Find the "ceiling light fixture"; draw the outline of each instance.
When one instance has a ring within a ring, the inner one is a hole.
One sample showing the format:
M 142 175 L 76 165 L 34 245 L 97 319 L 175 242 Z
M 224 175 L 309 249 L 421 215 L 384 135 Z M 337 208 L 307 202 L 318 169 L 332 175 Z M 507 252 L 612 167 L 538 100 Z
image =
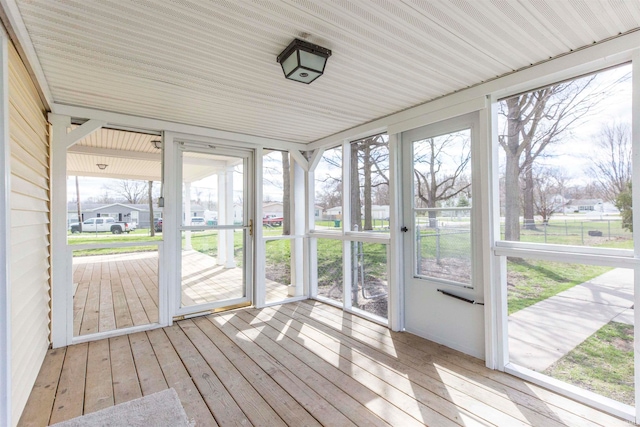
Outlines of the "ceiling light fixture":
M 106 164 L 99 163 L 95 165 L 101 170 L 105 170 L 106 169 L 108 165 Z
M 156 149 L 161 149 L 162 147 L 162 141 L 160 140 L 151 140 L 151 142 Z
M 294 39 L 287 47 L 277 58 L 277 62 L 281 64 L 282 69 L 286 78 L 307 84 L 312 82 L 323 74 L 327 59 L 332 54 L 331 50 L 313 44 L 299 39 Z

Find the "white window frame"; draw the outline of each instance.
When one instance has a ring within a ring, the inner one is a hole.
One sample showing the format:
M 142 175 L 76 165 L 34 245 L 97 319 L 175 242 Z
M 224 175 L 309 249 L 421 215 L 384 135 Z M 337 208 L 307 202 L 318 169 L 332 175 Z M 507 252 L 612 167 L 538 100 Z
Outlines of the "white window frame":
M 363 138 L 342 140 L 342 144 L 315 150 L 310 165 L 308 185 L 309 201 L 309 224 L 315 224 L 314 216 L 315 198 L 314 177 L 315 169 L 326 151 L 340 147 L 342 152 L 342 217 L 340 229 L 335 231 L 316 231 L 312 225 L 309 230 L 310 241 L 309 246 L 309 260 L 311 281 L 310 297 L 342 309 L 346 312 L 360 316 L 398 331 L 401 323 L 396 319 L 397 311 L 391 307 L 397 299 L 395 272 L 392 268 L 392 257 L 396 256 L 396 252 L 391 249 L 392 233 L 378 233 L 362 231 L 351 231 L 349 225 L 351 221 L 350 215 L 351 209 L 351 179 L 350 174 L 351 144 Z M 352 242 L 378 243 L 387 245 L 387 261 L 388 307 L 386 319 L 360 309 L 352 307 L 351 295 L 352 287 Z M 343 274 L 343 299 L 342 303 L 317 295 L 317 242 L 318 238 L 342 241 L 343 248 L 342 254 Z M 389 135 L 389 177 L 390 197 L 394 194 L 390 190 L 397 184 L 393 177 L 396 170 L 393 164 L 395 160 L 391 153 L 392 149 L 395 145 L 395 139 Z M 370 135 L 386 133 L 384 130 Z M 390 213 L 390 231 L 392 222 Z
M 441 284 L 471 290 L 476 289 L 475 283 L 479 281 L 475 276 L 482 276 L 481 272 L 482 268 L 476 260 L 482 251 L 481 240 L 476 236 L 476 231 L 482 228 L 479 215 L 479 208 L 475 207 L 476 193 L 479 193 L 475 187 L 479 184 L 479 178 L 484 165 L 479 164 L 480 147 L 482 143 L 479 120 L 476 112 L 450 118 L 430 125 L 436 135 L 448 134 L 463 131 L 469 129 L 470 144 L 469 149 L 471 158 L 469 162 L 472 196 L 473 200 L 471 206 L 463 209 L 469 211 L 470 240 L 469 245 L 469 254 L 471 269 L 469 283 L 458 282 L 424 274 L 418 276 L 413 257 L 418 253 L 415 247 L 415 238 L 409 251 L 413 260 L 404 262 L 411 262 L 412 276 L 434 285 Z M 403 140 L 402 155 L 407 162 L 406 166 L 403 170 L 405 186 L 411 182 L 412 188 L 414 183 L 413 170 L 414 164 L 408 166 L 408 159 L 413 159 L 413 143 L 420 140 L 413 136 L 422 134 L 420 127 L 404 133 L 402 137 L 407 139 Z M 413 218 L 409 221 L 409 216 L 414 216 L 417 210 L 430 211 L 449 211 L 462 210 L 459 208 L 415 208 L 413 197 L 409 200 L 404 200 L 405 224 L 413 224 Z M 476 199 L 481 200 L 480 194 Z
M 494 93 L 491 97 L 492 106 L 489 112 L 492 158 L 490 166 L 493 192 L 491 209 L 493 213 L 491 220 L 492 225 L 491 266 L 492 285 L 488 296 L 491 306 L 492 319 L 486 326 L 487 343 L 491 346 L 488 352 L 491 356 L 491 366 L 487 357 L 487 365 L 540 385 L 596 408 L 633 422 L 640 419 L 640 354 L 635 352 L 634 368 L 635 376 L 635 408 L 555 379 L 509 362 L 506 281 L 506 257 L 510 256 L 570 263 L 610 266 L 620 268 L 629 268 L 634 270 L 634 300 L 637 306 L 640 302 L 640 238 L 634 237 L 634 249 L 630 250 L 508 241 L 501 240 L 500 231 L 500 217 L 498 184 L 499 180 L 498 155 L 500 149 L 498 141 L 497 111 L 499 99 L 525 92 L 563 80 L 574 79 L 586 74 L 596 73 L 612 66 L 621 65 L 630 61 L 629 55 L 622 55 L 616 62 L 603 65 L 592 64 L 577 66 L 571 74 L 549 75 L 529 83 Z M 632 113 L 633 200 L 640 203 L 640 53 L 637 49 L 633 54 L 632 71 L 633 78 Z M 634 347 L 640 342 L 640 328 L 634 328 Z M 636 215 L 633 220 L 634 230 L 640 230 L 640 215 Z M 640 326 L 640 310 L 634 310 L 634 323 Z
M 256 220 L 254 225 L 255 249 L 254 302 L 255 308 L 262 308 L 307 299 L 309 294 L 309 274 L 307 270 L 307 264 L 304 260 L 308 252 L 308 221 L 305 215 L 308 197 L 305 196 L 306 184 L 309 175 L 300 156 L 292 154 L 292 150 L 275 150 L 289 153 L 290 175 L 290 230 L 292 234 L 284 236 L 264 236 L 262 222 L 264 215 L 262 208 L 263 204 L 263 164 L 267 149 L 259 148 L 255 154 L 255 164 L 256 174 L 260 176 L 256 179 L 255 192 Z M 275 240 L 286 240 L 290 241 L 291 269 L 290 288 L 295 288 L 296 293 L 301 293 L 276 301 L 266 301 L 266 242 Z M 298 268 L 301 264 L 303 268 Z

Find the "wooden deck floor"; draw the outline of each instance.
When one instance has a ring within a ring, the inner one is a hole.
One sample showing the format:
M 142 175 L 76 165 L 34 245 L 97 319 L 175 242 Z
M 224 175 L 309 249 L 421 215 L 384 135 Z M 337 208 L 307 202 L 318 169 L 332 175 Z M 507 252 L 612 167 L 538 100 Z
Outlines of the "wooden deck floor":
M 232 425 L 280 426 L 324 425 L 329 426 L 421 426 L 489 425 L 506 426 L 624 426 L 628 423 L 506 374 L 486 369 L 481 361 L 406 333 L 393 333 L 379 325 L 318 302 L 307 301 L 260 309 L 245 309 L 181 321 L 171 327 L 57 349 L 49 351 L 20 422 L 19 426 L 42 426 L 65 420 L 172 387 L 176 390 L 187 413 L 199 426 Z
M 74 336 L 83 335 L 158 322 L 158 264 L 157 251 L 109 255 L 74 257 L 73 262 L 74 302 Z M 184 251 L 182 266 L 182 305 L 186 306 L 235 298 L 243 297 L 242 272 L 240 268 L 228 269 L 215 265 L 213 258 L 196 251 Z M 287 296 L 287 286 L 267 280 L 266 289 L 269 300 L 284 300 Z

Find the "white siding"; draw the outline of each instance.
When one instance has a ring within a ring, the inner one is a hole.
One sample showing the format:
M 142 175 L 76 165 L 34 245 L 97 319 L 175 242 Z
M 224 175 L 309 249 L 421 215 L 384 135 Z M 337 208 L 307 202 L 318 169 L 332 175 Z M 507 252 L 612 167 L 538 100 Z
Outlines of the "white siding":
M 11 262 L 12 322 L 12 409 L 13 425 L 17 423 L 28 398 L 49 345 L 50 277 L 49 264 L 49 151 L 48 132 L 44 106 L 41 102 L 35 86 L 12 44 L 9 48 L 9 95 L 11 154 L 11 245 L 10 258 Z

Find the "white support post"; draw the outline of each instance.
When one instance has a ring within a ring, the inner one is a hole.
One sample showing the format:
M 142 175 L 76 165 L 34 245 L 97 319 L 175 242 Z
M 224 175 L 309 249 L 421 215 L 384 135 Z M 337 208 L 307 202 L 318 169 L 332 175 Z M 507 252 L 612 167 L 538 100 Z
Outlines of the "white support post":
M 62 347 L 71 344 L 73 319 L 72 304 L 72 288 L 68 274 L 69 255 L 67 249 L 67 177 L 66 172 L 67 166 L 67 130 L 71 127 L 70 117 L 49 114 L 49 120 L 52 125 L 52 134 L 50 152 L 50 169 L 51 179 L 50 183 L 51 211 L 51 260 L 52 270 L 51 314 L 52 318 L 51 327 L 52 344 L 54 348 Z
M 637 204 L 640 199 L 640 50 L 635 50 L 633 54 L 632 65 L 632 166 L 632 201 Z M 634 327 L 634 365 L 636 414 L 635 415 L 635 422 L 640 421 L 640 380 L 640 327 Z M 636 213 L 632 218 L 634 234 L 634 258 L 640 258 L 640 238 L 636 238 L 635 235 L 640 229 L 640 215 Z M 636 265 L 634 269 L 634 307 L 640 304 L 640 267 Z M 634 325 L 640 325 L 640 310 L 634 310 Z
M 190 191 L 191 183 L 189 182 L 184 182 L 183 184 L 184 192 L 183 196 L 184 212 L 184 224 L 188 226 L 191 225 L 191 195 Z M 191 231 L 186 229 L 185 234 L 185 239 L 184 250 L 192 250 L 191 237 Z
M 227 202 L 226 191 L 226 174 L 225 170 L 220 170 L 218 173 L 218 225 L 225 225 L 228 223 L 226 206 Z M 227 250 L 226 241 L 226 230 L 218 230 L 218 237 L 217 265 L 225 266 L 227 257 L 226 248 Z
M 291 162 L 290 175 L 290 181 L 292 184 L 292 198 L 290 207 L 291 231 L 295 236 L 302 236 L 305 231 L 305 217 L 306 213 L 305 192 L 305 171 L 297 162 Z M 303 247 L 304 239 L 301 237 L 297 237 L 291 241 L 292 246 L 291 251 L 291 262 L 292 283 L 287 294 L 292 297 L 303 295 L 304 287 L 304 261 L 303 263 L 304 251 Z
M 344 236 L 346 232 L 351 230 L 351 179 L 350 175 L 351 169 L 350 165 L 351 157 L 351 146 L 349 141 L 344 141 L 342 147 L 342 186 L 343 190 L 342 199 L 342 235 Z M 352 280 L 352 252 L 351 248 L 352 242 L 346 238 L 343 242 L 343 307 L 350 310 L 352 306 L 351 302 Z
M 317 285 L 318 281 L 317 270 L 317 239 L 311 237 L 310 231 L 315 229 L 315 170 L 321 159 L 325 149 L 318 149 L 314 151 L 309 164 L 310 169 L 307 175 L 307 215 L 308 221 L 306 234 L 310 236 L 308 239 L 306 259 L 308 268 L 308 283 L 305 288 L 305 294 L 312 298 L 317 296 Z
M 73 318 L 73 299 L 71 279 L 69 275 L 69 258 L 70 254 L 67 247 L 67 150 L 83 138 L 100 129 L 106 122 L 98 120 L 90 120 L 69 133 L 72 118 L 49 113 L 49 120 L 52 125 L 52 136 L 50 152 L 51 196 L 51 238 L 52 242 L 51 251 L 52 275 L 52 329 L 51 334 L 53 347 L 56 348 L 71 344 L 73 336 L 72 330 Z
M 234 220 L 233 189 L 234 191 L 233 174 L 233 167 L 227 167 L 226 172 L 225 204 L 227 224 L 233 224 Z M 225 268 L 235 268 L 236 264 L 234 254 L 234 230 L 225 230 L 221 232 L 226 234 L 226 257 Z
M 389 168 L 390 230 L 389 256 L 388 265 L 389 283 L 388 320 L 390 329 L 394 331 L 400 331 L 404 329 L 404 296 L 402 284 L 403 268 L 406 262 L 403 258 L 403 233 L 399 230 L 403 221 L 401 174 L 401 134 L 389 134 Z
M 255 250 L 254 251 L 255 256 L 254 263 L 254 304 L 256 308 L 261 308 L 265 306 L 266 302 L 266 258 L 266 243 L 263 238 L 263 229 L 261 219 L 263 215 L 262 209 L 263 201 L 263 162 L 265 153 L 262 148 L 255 149 L 255 172 L 253 185 L 254 191 L 254 201 L 255 211 L 253 227 L 254 231 L 253 236 Z M 244 218 L 250 218 L 249 212 L 244 212 Z
M 11 209 L 10 202 L 11 184 L 10 180 L 11 174 L 10 164 L 11 160 L 9 125 L 8 80 L 8 38 L 5 32 L 0 30 L 0 127 L 1 131 L 0 138 L 0 174 L 1 178 L 0 185 L 0 353 L 3 357 L 0 357 L 0 425 L 12 425 L 12 404 L 11 400 L 12 384 L 11 358 L 12 354 L 11 339 L 12 332 L 11 311 L 10 250 Z
M 167 314 L 167 323 L 171 323 L 173 317 L 180 307 L 181 303 L 181 264 L 182 258 L 180 225 L 182 212 L 181 206 L 182 192 L 181 179 L 180 153 L 174 139 L 174 134 L 170 132 L 164 132 L 163 137 L 164 187 L 163 228 L 163 248 L 161 261 L 166 281 L 166 293 L 168 304 L 164 309 Z
M 485 365 L 491 369 L 503 370 L 508 360 L 508 333 L 506 299 L 506 263 L 498 257 L 494 255 L 492 250 L 496 240 L 500 240 L 499 189 L 499 162 L 498 155 L 499 151 L 498 134 L 498 104 L 492 104 L 492 100 L 488 96 L 486 108 L 479 113 L 480 137 L 479 145 L 481 158 L 478 164 L 484 169 L 480 171 L 480 194 L 485 195 L 481 201 L 480 210 L 482 223 L 490 226 L 481 226 L 482 246 L 478 248 L 481 258 L 480 262 L 484 266 L 483 270 L 482 281 L 484 287 L 485 333 Z M 504 283 L 500 277 L 504 277 Z
M 310 293 L 311 275 L 311 250 L 309 234 L 315 223 L 315 207 L 313 194 L 313 173 L 305 170 L 304 177 L 303 199 L 304 201 L 304 238 L 302 239 L 303 249 L 303 284 L 301 296 L 302 295 L 309 297 Z

